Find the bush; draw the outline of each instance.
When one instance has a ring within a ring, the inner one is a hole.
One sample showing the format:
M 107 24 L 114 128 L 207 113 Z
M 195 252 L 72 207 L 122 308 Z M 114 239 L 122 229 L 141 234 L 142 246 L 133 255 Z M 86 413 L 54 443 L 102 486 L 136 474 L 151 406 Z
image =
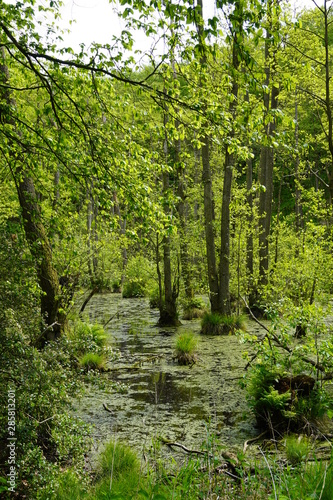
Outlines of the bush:
M 183 319 L 188 320 L 190 320 L 203 317 L 205 313 L 207 313 L 205 304 L 203 300 L 199 298 L 194 297 L 191 299 L 187 299 L 183 300 L 182 304 L 183 308 Z
M 206 312 L 203 317 L 201 324 L 201 333 L 205 335 L 226 335 L 235 333 L 238 330 L 245 330 L 245 320 L 243 316 L 232 315 L 228 316 L 217 314 L 219 313 L 210 313 Z
M 0 319 L 0 343 L 2 347 L 2 367 L 3 373 L 0 383 L 0 462 L 0 476 L 6 477 L 9 471 L 6 463 L 8 459 L 7 436 L 7 398 L 8 388 L 13 386 L 17 388 L 15 392 L 16 402 L 16 420 L 15 437 L 20 445 L 16 450 L 16 462 L 20 477 L 16 490 L 18 495 L 26 495 L 30 498 L 36 498 L 35 493 L 48 485 L 64 466 L 72 466 L 79 470 L 84 464 L 84 455 L 90 448 L 89 427 L 70 415 L 71 398 L 77 396 L 82 386 L 76 372 L 70 371 L 72 363 L 68 340 L 65 336 L 57 342 L 47 343 L 43 351 L 39 351 L 30 344 L 28 332 L 24 332 L 13 311 L 7 310 Z M 35 336 L 33 331 L 30 338 Z
M 160 307 L 160 299 L 159 286 L 155 287 L 149 292 L 149 305 L 151 309 L 158 308 Z
M 175 357 L 178 361 L 179 364 L 184 365 L 192 364 L 196 362 L 197 358 L 196 352 L 198 344 L 198 337 L 191 332 L 185 332 L 177 335 L 175 343 Z

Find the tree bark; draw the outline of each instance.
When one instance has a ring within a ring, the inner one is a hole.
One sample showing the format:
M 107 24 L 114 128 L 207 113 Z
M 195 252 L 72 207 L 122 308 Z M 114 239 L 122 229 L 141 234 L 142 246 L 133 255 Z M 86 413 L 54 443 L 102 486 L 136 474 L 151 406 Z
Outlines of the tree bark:
M 30 251 L 34 258 L 37 272 L 38 280 L 41 290 L 41 317 L 48 327 L 53 325 L 51 329 L 42 327 L 42 331 L 46 333 L 39 338 L 40 345 L 43 346 L 46 340 L 53 340 L 57 338 L 63 330 L 65 323 L 65 313 L 59 312 L 60 306 L 60 289 L 58 276 L 57 272 L 52 263 L 52 251 L 45 228 L 42 222 L 41 212 L 37 200 L 36 190 L 32 178 L 27 175 L 24 166 L 24 153 L 20 150 L 20 146 L 11 140 L 7 147 L 11 171 L 15 182 L 22 214 L 25 233 Z M 5 63 L 5 51 L 2 47 L 1 54 L 0 74 L 4 83 L 8 86 L 9 80 L 9 74 L 8 69 Z M 2 97 L 4 101 L 8 105 L 8 109 L 16 104 L 11 95 L 9 90 L 2 90 Z M 3 119 L 15 129 L 16 125 L 8 110 L 7 116 L 2 116 Z M 19 130 L 14 132 L 20 136 Z
M 273 180 L 274 150 L 271 141 L 275 131 L 275 125 L 274 118 L 268 121 L 265 131 L 265 143 L 261 148 L 259 172 L 259 181 L 262 187 L 259 199 L 259 288 L 266 286 L 268 282 L 269 254 L 269 241 L 271 221 L 273 194 Z M 266 90 L 270 86 L 272 78 L 271 70 L 272 70 L 270 61 L 273 56 L 273 62 L 275 53 L 271 51 L 272 23 L 272 15 L 274 0 L 269 0 L 267 14 L 268 18 L 267 22 L 265 46 L 265 69 L 266 77 L 265 84 Z M 264 99 L 265 113 L 267 117 L 270 111 L 277 109 L 279 89 L 273 83 L 271 93 L 265 92 Z
M 206 134 L 202 139 L 203 143 L 201 150 L 202 168 L 202 180 L 204 188 L 204 216 L 205 234 L 207 261 L 208 275 L 209 293 L 212 312 L 220 312 L 219 287 L 219 279 L 216 261 L 216 253 L 214 229 L 214 211 L 213 202 L 212 177 L 210 163 L 210 149 L 209 138 Z M 199 38 L 199 42 L 204 47 L 204 42 L 202 25 L 203 21 L 203 4 L 202 0 L 197 0 L 199 18 L 197 21 L 197 29 Z M 204 50 L 201 60 L 202 67 L 205 67 L 207 62 Z

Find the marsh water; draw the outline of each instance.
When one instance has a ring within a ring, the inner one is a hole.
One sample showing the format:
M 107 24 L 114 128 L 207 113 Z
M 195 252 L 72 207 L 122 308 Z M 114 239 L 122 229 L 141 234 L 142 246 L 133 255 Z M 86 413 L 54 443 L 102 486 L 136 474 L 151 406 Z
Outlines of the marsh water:
M 161 436 L 189 447 L 200 447 L 212 433 L 227 447 L 238 445 L 257 434 L 254 420 L 247 407 L 245 391 L 240 387 L 240 379 L 246 374 L 244 370 L 246 363 L 241 354 L 249 347 L 241 345 L 237 336 L 226 336 L 220 337 L 200 336 L 198 351 L 199 359 L 192 367 L 180 366 L 173 358 L 175 335 L 183 331 L 191 331 L 199 335 L 200 320 L 182 321 L 182 325 L 176 328 L 162 328 L 157 326 L 158 311 L 149 307 L 148 300 L 143 298 L 123 299 L 120 294 L 101 294 L 93 297 L 86 309 L 90 321 L 104 324 L 112 318 L 105 328 L 108 336 L 108 344 L 118 353 L 118 357 L 108 364 L 112 371 L 99 375 L 104 379 L 101 387 L 91 386 L 76 406 L 78 414 L 94 426 L 95 441 L 104 442 L 112 437 L 127 442 L 136 448 L 149 447 L 154 437 Z M 248 327 L 255 333 L 259 328 L 255 323 Z

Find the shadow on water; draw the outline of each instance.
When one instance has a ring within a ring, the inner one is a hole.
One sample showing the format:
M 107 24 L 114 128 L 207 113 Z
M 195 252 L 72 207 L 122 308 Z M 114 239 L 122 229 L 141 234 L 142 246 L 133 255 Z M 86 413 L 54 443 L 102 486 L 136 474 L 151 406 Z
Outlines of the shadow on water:
M 175 328 L 161 328 L 157 327 L 158 311 L 150 309 L 146 299 L 124 299 L 118 294 L 105 294 L 94 296 L 87 308 L 90 321 L 105 324 L 112 316 L 116 316 L 106 327 L 110 345 L 120 351 L 120 357 L 111 364 L 112 372 L 100 375 L 110 382 L 110 390 L 102 389 L 91 388 L 77 405 L 78 414 L 95 426 L 95 438 L 104 441 L 117 433 L 117 439 L 122 439 L 138 447 L 151 444 L 151 439 L 157 435 L 182 442 L 189 447 L 198 447 L 207 437 L 207 426 L 228 446 L 240 444 L 256 434 L 254 420 L 249 414 L 244 391 L 240 388 L 239 380 L 244 374 L 245 361 L 242 357 L 242 347 L 235 336 L 213 337 L 201 337 L 199 345 L 199 360 L 192 368 L 180 366 L 172 359 L 174 336 L 177 332 L 188 330 L 198 333 L 200 329 L 199 321 L 182 321 L 182 326 Z M 126 387 L 124 392 L 111 391 L 115 382 Z M 107 412 L 102 405 L 107 405 Z

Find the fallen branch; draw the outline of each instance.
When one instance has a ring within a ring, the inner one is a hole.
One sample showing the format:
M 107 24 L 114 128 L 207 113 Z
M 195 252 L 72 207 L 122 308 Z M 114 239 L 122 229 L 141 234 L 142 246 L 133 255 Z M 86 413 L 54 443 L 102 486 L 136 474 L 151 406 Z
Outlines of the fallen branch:
M 173 442 L 166 439 L 162 437 L 159 437 L 160 441 L 170 447 L 178 447 L 180 448 L 187 453 L 193 454 L 202 455 L 206 456 L 207 454 L 206 452 L 198 450 L 193 450 L 188 448 L 182 444 L 177 442 Z
M 247 448 L 249 444 L 251 444 L 257 441 L 263 437 L 268 431 L 266 430 L 259 435 L 255 437 L 245 441 L 243 447 L 243 453 L 245 454 Z
M 104 402 L 103 404 L 103 408 L 110 413 L 113 414 L 113 411 L 109 408 L 108 407 Z
M 103 323 L 103 328 L 105 328 L 112 320 L 113 319 L 116 317 L 119 319 L 119 312 L 117 312 L 112 316 L 111 316 L 109 320 L 104 324 Z
M 99 288 L 98 286 L 95 286 L 91 291 L 90 293 L 84 301 L 80 309 L 79 315 L 82 316 L 84 310 L 88 303 L 94 295 L 98 292 Z

